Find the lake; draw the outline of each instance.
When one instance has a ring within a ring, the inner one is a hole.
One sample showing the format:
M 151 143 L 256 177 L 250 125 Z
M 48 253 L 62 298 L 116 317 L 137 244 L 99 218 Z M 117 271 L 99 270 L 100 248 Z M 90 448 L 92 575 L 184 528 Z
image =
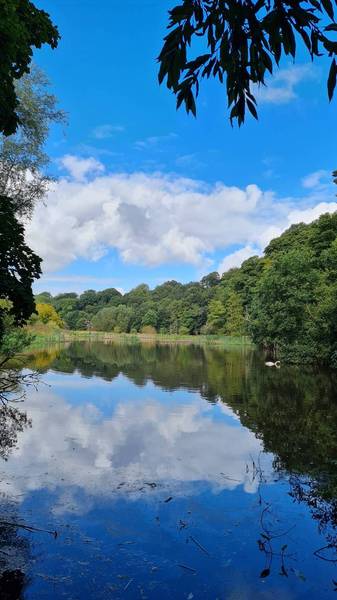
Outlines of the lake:
M 77 342 L 34 352 L 25 367 L 40 372 L 39 386 L 28 388 L 25 402 L 0 410 L 1 500 L 0 527 L 1 598 L 92 600 L 112 598 L 138 599 L 288 599 L 335 598 L 337 583 L 337 423 L 336 376 L 330 372 L 295 367 L 267 368 L 262 355 L 250 348 L 128 343 Z

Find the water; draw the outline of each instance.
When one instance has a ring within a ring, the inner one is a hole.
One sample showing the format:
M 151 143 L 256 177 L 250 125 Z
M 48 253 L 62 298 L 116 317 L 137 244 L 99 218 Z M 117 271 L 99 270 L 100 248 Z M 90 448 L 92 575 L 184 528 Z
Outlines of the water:
M 248 349 L 146 344 L 76 343 L 35 353 L 28 366 L 39 370 L 42 378 L 37 390 L 30 388 L 24 404 L 16 405 L 11 415 L 0 411 L 0 497 L 0 573 L 6 572 L 0 580 L 0 599 L 159 599 L 303 599 L 335 597 L 337 530 L 337 425 L 336 378 L 332 373 L 295 368 L 267 369 L 261 355 Z M 9 522 L 36 528 L 32 532 Z

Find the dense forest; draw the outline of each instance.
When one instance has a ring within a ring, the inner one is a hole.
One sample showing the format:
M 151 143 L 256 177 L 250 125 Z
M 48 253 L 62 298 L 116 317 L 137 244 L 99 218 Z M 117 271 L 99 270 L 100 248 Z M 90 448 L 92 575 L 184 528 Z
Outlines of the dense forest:
M 123 295 L 114 288 L 98 292 L 89 290 L 79 295 L 72 293 L 61 294 L 53 297 L 46 291 L 36 297 L 38 316 L 33 317 L 34 321 L 52 322 L 70 329 L 90 329 L 100 331 L 133 333 L 137 332 L 206 335 L 250 336 L 254 342 L 263 347 L 272 354 L 292 362 L 317 362 L 337 367 L 337 213 L 322 215 L 319 219 L 308 225 L 303 223 L 294 225 L 268 245 L 262 257 L 255 256 L 245 261 L 240 268 L 233 268 L 221 276 L 214 271 L 199 281 L 185 284 L 170 280 L 152 290 L 144 283 Z

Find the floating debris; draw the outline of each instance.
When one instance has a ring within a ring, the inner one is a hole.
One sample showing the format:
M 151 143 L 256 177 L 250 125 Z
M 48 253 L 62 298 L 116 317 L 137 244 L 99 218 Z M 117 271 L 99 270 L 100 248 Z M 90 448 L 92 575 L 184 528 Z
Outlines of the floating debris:
M 173 500 L 173 497 L 169 496 L 171 497 L 168 497 L 165 501 L 164 499 L 164 503 L 168 503 Z
M 260 574 L 260 578 L 265 578 L 269 576 L 270 574 L 270 568 L 267 568 L 263 570 Z
M 123 541 L 125 542 L 120 542 L 118 545 L 118 546 L 131 545 L 135 544 L 137 542 L 133 541 Z
M 126 591 L 132 583 L 134 580 L 133 578 L 129 580 L 129 581 L 124 588 L 124 591 Z
M 226 479 L 230 481 L 232 481 L 236 482 L 241 483 L 241 481 L 237 479 L 230 477 L 226 475 L 222 472 L 220 474 Z
M 178 566 L 188 571 L 193 573 L 197 573 L 196 569 L 193 568 L 183 564 L 178 564 Z
M 204 546 L 198 542 L 198 540 L 191 535 L 190 538 L 193 542 L 196 545 L 206 554 L 209 556 L 210 556 L 210 554 Z

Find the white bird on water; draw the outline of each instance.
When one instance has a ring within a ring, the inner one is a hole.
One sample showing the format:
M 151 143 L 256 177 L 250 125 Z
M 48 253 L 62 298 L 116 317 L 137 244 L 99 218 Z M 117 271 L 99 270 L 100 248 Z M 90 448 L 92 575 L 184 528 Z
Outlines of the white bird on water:
M 268 361 L 266 363 L 265 361 L 265 365 L 269 367 L 273 367 L 280 368 L 281 364 L 279 360 L 275 362 Z

